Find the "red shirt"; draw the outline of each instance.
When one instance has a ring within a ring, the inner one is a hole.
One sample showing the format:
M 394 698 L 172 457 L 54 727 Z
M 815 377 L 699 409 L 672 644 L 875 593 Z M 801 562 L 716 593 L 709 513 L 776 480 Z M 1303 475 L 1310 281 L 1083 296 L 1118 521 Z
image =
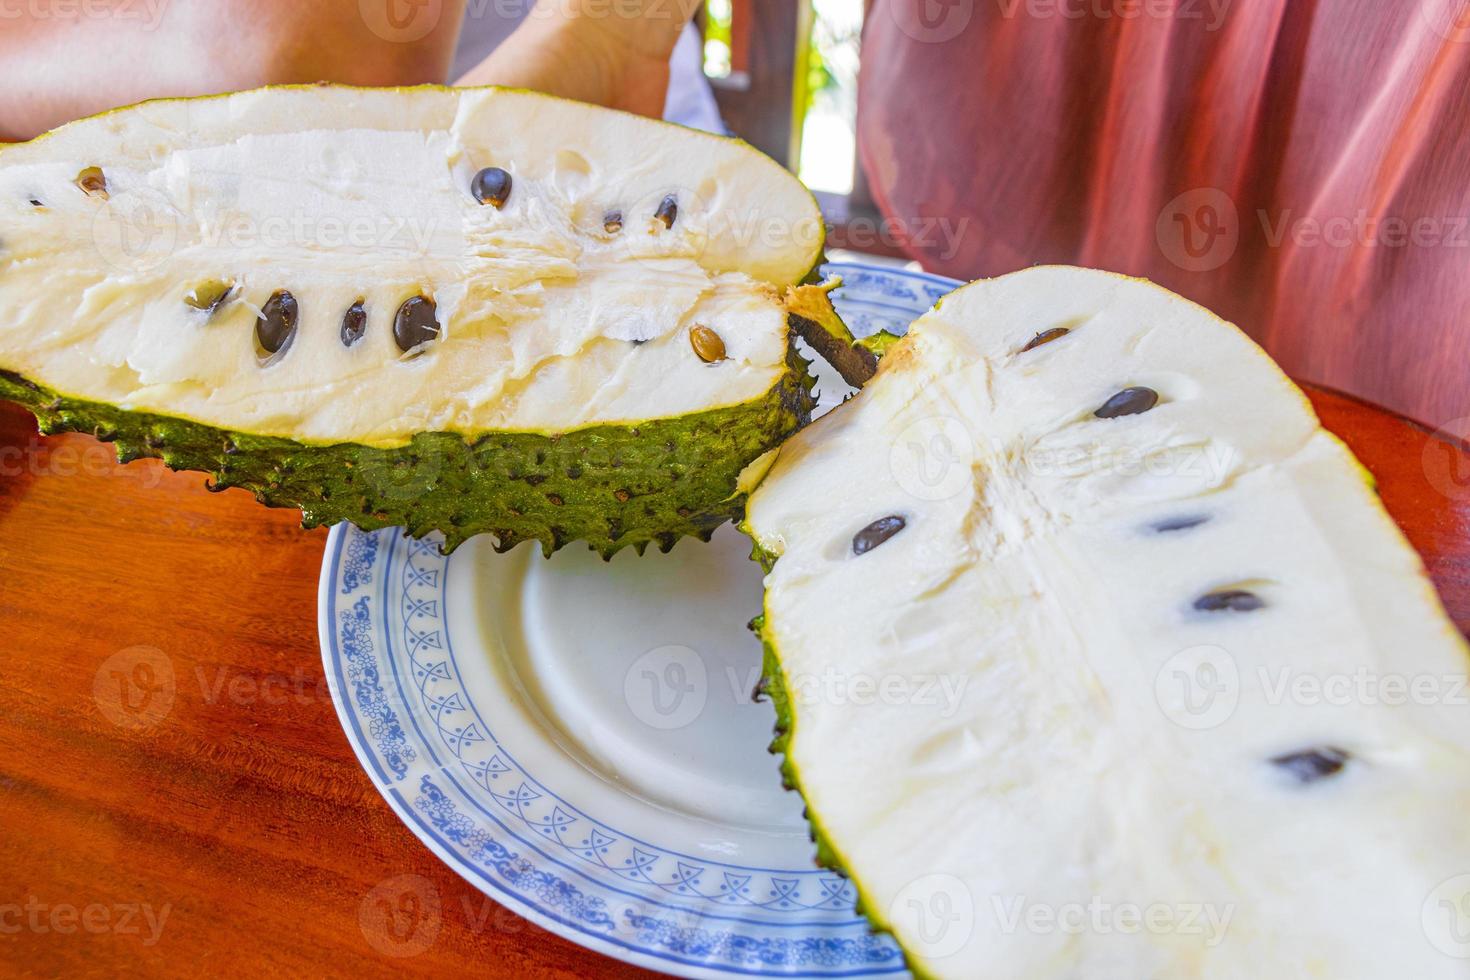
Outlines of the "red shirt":
M 858 145 L 876 199 L 926 268 L 961 278 L 991 276 L 1036 263 L 1075 263 L 1148 277 L 1209 307 L 1251 332 L 1295 377 L 1349 391 L 1435 426 L 1457 423 L 1464 436 L 1470 423 L 1470 0 L 876 0 L 863 39 Z

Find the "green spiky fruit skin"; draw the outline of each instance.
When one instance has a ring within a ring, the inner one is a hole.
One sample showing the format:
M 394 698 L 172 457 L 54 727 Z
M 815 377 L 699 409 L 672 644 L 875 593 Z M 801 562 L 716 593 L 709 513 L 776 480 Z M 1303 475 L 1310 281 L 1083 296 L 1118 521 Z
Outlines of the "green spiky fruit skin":
M 348 521 L 365 530 L 402 526 L 415 538 L 441 531 L 446 554 L 474 534 L 491 533 L 502 552 L 523 541 L 536 540 L 547 555 L 573 540 L 584 540 L 605 558 L 630 545 L 641 554 L 651 542 L 666 552 L 683 535 L 707 539 L 720 524 L 740 516 L 745 500 L 736 487 L 742 468 L 808 422 L 813 403 L 806 363 L 790 349 L 786 374 L 762 398 L 738 405 L 632 425 L 596 425 L 563 433 L 491 432 L 470 441 L 454 433 L 420 433 L 404 447 L 381 449 L 356 444 L 308 445 L 288 439 L 227 432 L 201 423 L 64 397 L 13 372 L 0 371 L 0 398 L 20 403 L 36 416 L 42 433 L 81 432 L 115 444 L 120 462 L 155 456 L 174 469 L 209 473 L 212 489 L 243 488 L 267 506 L 301 509 L 305 528 Z
M 780 771 L 784 788 L 799 793 L 806 805 L 803 812 L 808 824 L 809 835 L 816 848 L 815 863 L 852 881 L 857 891 L 856 910 L 869 920 L 873 932 L 892 932 L 881 909 L 863 891 L 861 883 L 851 872 L 812 807 L 811 801 L 802 786 L 799 771 L 788 751 L 796 729 L 797 719 L 777 648 L 768 625 L 769 608 L 765 610 L 748 624 L 762 644 L 762 674 L 756 693 L 771 700 L 777 716 L 769 752 L 781 757 Z M 753 542 L 751 556 L 768 574 L 778 557 Z M 905 950 L 906 964 L 917 980 L 934 980 L 933 976 L 912 960 Z

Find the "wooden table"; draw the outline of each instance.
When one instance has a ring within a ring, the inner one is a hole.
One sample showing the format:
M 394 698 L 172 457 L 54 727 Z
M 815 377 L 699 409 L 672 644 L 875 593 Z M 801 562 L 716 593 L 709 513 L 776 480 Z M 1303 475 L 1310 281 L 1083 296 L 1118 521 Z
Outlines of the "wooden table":
M 110 448 L 85 437 L 40 438 L 24 412 L 0 402 L 0 791 L 0 961 L 11 974 L 98 976 L 295 973 L 357 976 L 461 971 L 524 978 L 650 975 L 579 948 L 520 919 L 461 881 L 402 826 L 356 763 L 327 694 L 316 636 L 316 589 L 325 532 L 301 532 L 293 512 L 265 511 L 240 490 L 209 495 L 199 474 L 171 474 L 152 461 L 117 466 Z M 1337 395 L 1313 393 L 1320 414 L 1378 476 L 1384 501 L 1422 553 L 1460 628 L 1470 627 L 1470 455 L 1393 416 Z

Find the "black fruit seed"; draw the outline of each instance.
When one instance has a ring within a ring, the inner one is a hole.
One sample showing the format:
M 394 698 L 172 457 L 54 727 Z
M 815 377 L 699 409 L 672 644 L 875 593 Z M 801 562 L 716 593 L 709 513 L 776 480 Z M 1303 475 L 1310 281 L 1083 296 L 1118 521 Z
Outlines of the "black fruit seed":
M 622 230 L 623 224 L 623 213 L 619 210 L 611 210 L 606 212 L 603 218 L 603 228 L 606 234 L 615 234 Z
M 234 291 L 234 283 L 212 280 L 198 284 L 186 293 L 184 299 L 185 304 L 194 309 L 203 312 L 208 316 L 213 316 Z
M 394 330 L 395 340 L 402 351 L 407 352 L 438 337 L 441 328 L 436 317 L 436 303 L 431 299 L 420 296 L 411 298 L 402 304 L 395 317 Z
M 677 196 L 671 194 L 664 197 L 655 213 L 655 217 L 663 223 L 666 229 L 671 228 L 677 218 L 678 210 Z
M 340 335 L 343 346 L 350 348 L 364 336 L 367 323 L 367 316 L 365 311 L 364 300 L 358 299 L 345 313 L 341 324 Z
M 1227 590 L 1204 595 L 1195 601 L 1193 605 L 1196 610 L 1207 612 L 1251 612 L 1264 608 L 1266 604 L 1257 594 L 1245 590 Z
M 281 290 L 273 294 L 262 308 L 256 327 L 256 334 L 259 345 L 266 353 L 275 354 L 288 345 L 295 333 L 299 317 L 299 309 L 296 299 L 289 291 Z
M 1208 522 L 1210 518 L 1204 515 L 1191 515 L 1164 519 L 1152 525 L 1152 529 L 1157 533 L 1166 534 L 1192 529 Z
M 1330 746 L 1325 746 L 1274 757 L 1269 762 L 1283 769 L 1302 783 L 1310 783 L 1336 774 L 1343 769 L 1350 756 L 1346 751 Z
M 906 527 L 906 521 L 902 516 L 892 515 L 876 520 L 854 535 L 852 542 L 853 555 L 862 555 L 884 543 Z
M 1128 387 L 1115 394 L 1093 413 L 1097 418 L 1108 419 L 1141 414 L 1155 407 L 1159 400 L 1158 392 L 1146 387 Z
M 511 175 L 503 169 L 496 167 L 482 169 L 472 181 L 472 193 L 481 204 L 489 204 L 498 209 L 504 206 L 510 195 L 513 183 Z
M 1050 342 L 1061 338 L 1069 333 L 1069 328 L 1057 327 L 1040 332 L 1021 349 L 1021 353 L 1025 353 Z

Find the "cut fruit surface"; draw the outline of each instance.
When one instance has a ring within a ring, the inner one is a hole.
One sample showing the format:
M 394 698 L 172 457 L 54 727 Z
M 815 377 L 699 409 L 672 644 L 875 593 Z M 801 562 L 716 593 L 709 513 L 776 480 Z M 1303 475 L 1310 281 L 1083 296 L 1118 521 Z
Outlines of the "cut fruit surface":
M 1339 441 L 1322 430 L 1304 397 L 1247 337 L 1195 305 L 1145 282 L 1088 270 L 1048 267 L 972 284 L 946 297 L 888 352 L 863 392 L 787 442 L 748 505 L 746 524 L 769 568 L 761 629 L 787 779 L 805 795 L 822 859 L 851 873 L 873 920 L 896 934 L 917 974 L 947 977 L 1461 977 L 1461 910 L 1470 892 L 1470 719 L 1466 715 L 1466 644 L 1446 617 L 1417 557 L 1379 505 L 1366 474 Z
M 818 258 L 824 229 L 811 196 L 788 172 L 744 144 L 641 118 L 521 91 L 435 87 L 379 91 L 315 85 L 145 104 L 69 125 L 0 154 L 0 363 L 7 395 L 38 409 L 48 427 L 95 430 L 174 464 L 213 471 L 222 485 L 246 485 L 269 503 L 303 507 L 310 522 L 400 523 L 458 538 L 486 530 L 553 543 L 584 537 L 601 550 L 707 530 L 730 513 L 738 470 L 803 422 L 808 406 L 804 368 L 792 358 L 782 292 L 808 274 Z M 332 479 L 331 466 L 299 481 L 314 448 L 335 453 L 337 466 L 414 472 L 414 492 L 377 493 L 369 480 Z M 684 443 L 717 425 L 719 466 L 672 486 L 706 458 Z M 587 505 L 524 520 L 524 513 L 576 497 Z M 424 483 L 426 451 L 454 478 Z M 440 490 L 467 502 L 419 500 Z M 601 495 L 625 496 L 607 513 Z

